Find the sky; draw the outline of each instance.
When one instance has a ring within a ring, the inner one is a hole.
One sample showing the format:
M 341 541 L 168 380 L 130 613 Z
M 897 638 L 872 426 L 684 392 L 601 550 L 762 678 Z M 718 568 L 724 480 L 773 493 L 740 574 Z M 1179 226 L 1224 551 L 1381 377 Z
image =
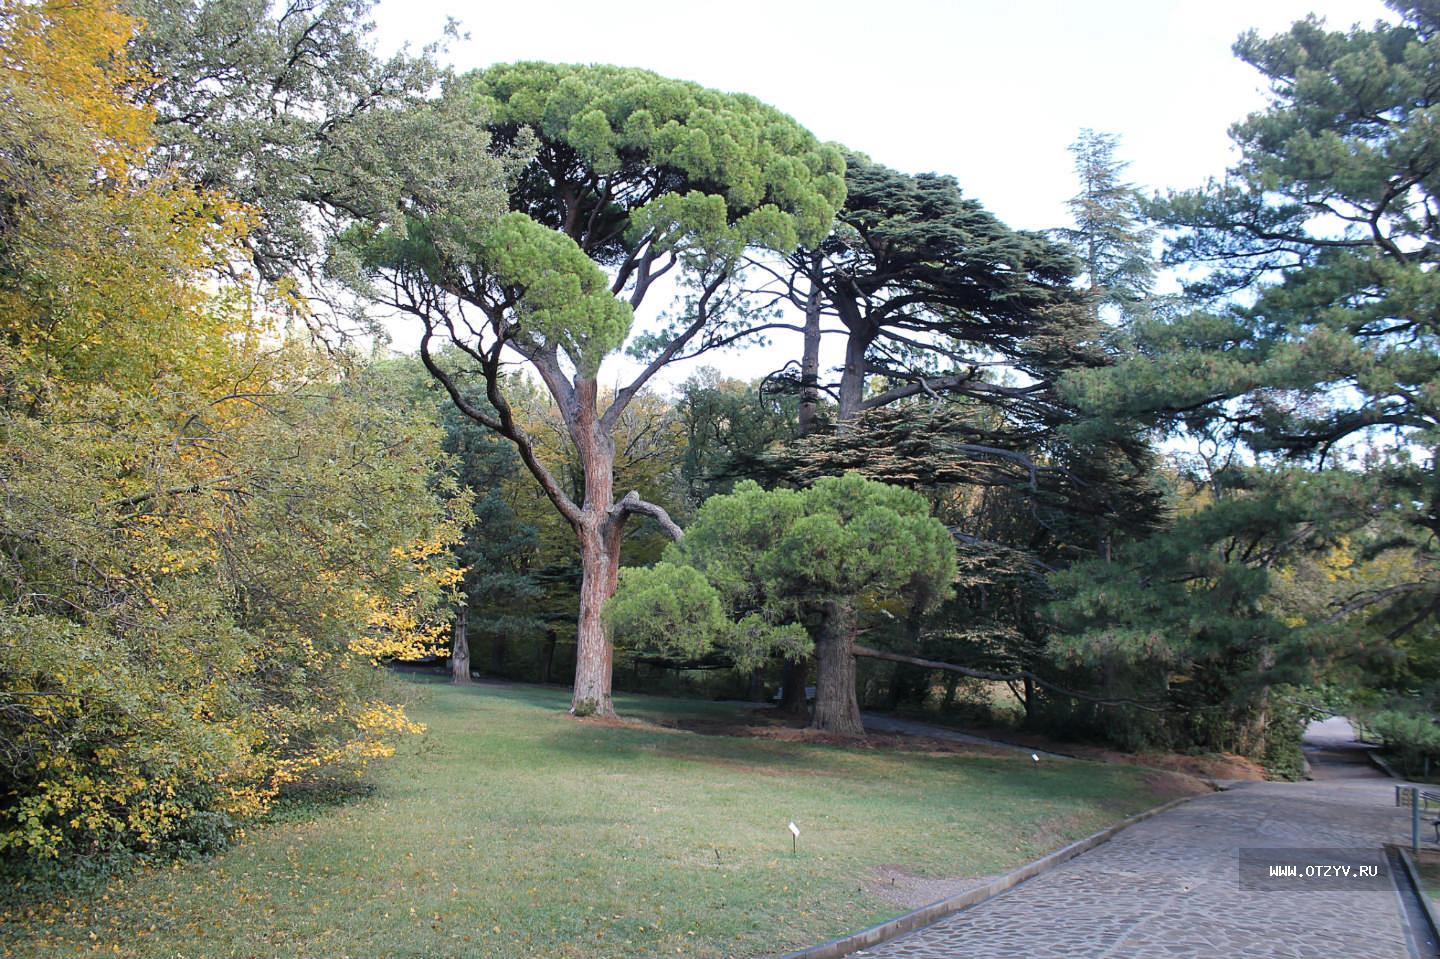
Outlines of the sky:
M 1077 189 L 1067 147 L 1086 127 L 1118 136 L 1129 179 L 1148 190 L 1195 186 L 1223 173 L 1232 156 L 1226 129 L 1265 102 L 1262 78 L 1230 52 L 1235 39 L 1250 28 L 1271 36 L 1313 12 L 1334 29 L 1395 17 L 1379 0 L 829 0 L 730 0 L 724 3 L 673 0 L 657 4 L 607 4 L 557 0 L 512 0 L 461 7 L 440 0 L 380 0 L 375 12 L 378 47 L 420 46 L 440 35 L 447 16 L 454 16 L 468 37 L 452 43 L 440 59 L 463 71 L 515 60 L 616 63 L 758 97 L 790 114 L 824 140 L 837 141 L 899 171 L 954 174 L 962 189 L 1014 228 L 1045 229 L 1067 225 L 1066 201 Z M 782 342 L 771 349 L 705 360 L 730 375 L 758 377 L 799 350 Z M 406 349 L 412 337 L 396 329 L 395 346 Z M 664 377 L 672 385 L 692 371 L 681 368 Z M 625 363 L 616 361 L 613 375 L 624 376 Z

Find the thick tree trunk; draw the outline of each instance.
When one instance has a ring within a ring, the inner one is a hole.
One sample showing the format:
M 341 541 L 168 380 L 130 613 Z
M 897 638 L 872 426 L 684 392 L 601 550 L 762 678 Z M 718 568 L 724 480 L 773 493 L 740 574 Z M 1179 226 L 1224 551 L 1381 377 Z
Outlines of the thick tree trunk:
M 865 357 L 869 344 L 869 338 L 852 332 L 847 340 L 845 358 L 839 389 L 839 407 L 837 415 L 837 432 L 847 432 L 850 424 L 862 413 L 866 367 Z
M 816 645 L 817 676 L 815 710 L 810 728 L 835 735 L 863 737 L 864 731 L 856 694 L 856 666 L 853 651 L 857 622 L 855 611 L 844 603 L 826 603 L 820 640 Z
M 862 413 L 867 369 L 867 353 L 878 331 L 863 315 L 858 303 L 839 296 L 834 304 L 847 331 L 845 354 L 838 394 L 837 432 L 843 433 L 848 431 L 849 425 Z
M 468 684 L 472 682 L 470 672 L 470 654 L 467 631 L 468 623 L 468 602 L 462 601 L 458 607 L 454 626 L 450 661 L 453 684 Z
M 598 715 L 612 718 L 615 714 L 612 701 L 613 645 L 602 615 L 605 602 L 614 594 L 619 564 L 620 534 L 626 514 L 612 513 L 615 451 L 612 439 L 596 420 L 596 382 L 592 379 L 576 379 L 577 409 L 570 431 L 582 466 L 585 485 L 582 513 L 575 526 L 580 545 L 582 576 L 579 603 L 576 670 L 571 709 L 576 716 Z
M 612 685 L 613 646 L 602 616 L 603 606 L 613 593 L 614 581 L 612 570 L 618 563 L 618 555 L 612 557 L 607 550 L 607 538 L 603 519 L 599 522 L 582 525 L 579 530 L 582 573 L 577 630 L 576 668 L 572 700 L 572 712 L 578 716 L 615 716 L 611 693 Z
M 1025 723 L 1026 728 L 1032 728 L 1036 722 L 1036 709 L 1037 705 L 1036 688 L 1033 677 L 1026 674 L 1023 678 Z

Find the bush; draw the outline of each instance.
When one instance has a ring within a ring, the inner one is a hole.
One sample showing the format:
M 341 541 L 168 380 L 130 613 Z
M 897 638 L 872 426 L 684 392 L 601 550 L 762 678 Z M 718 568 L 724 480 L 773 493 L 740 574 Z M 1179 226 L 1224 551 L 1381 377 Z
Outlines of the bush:
M 1425 771 L 1428 759 L 1430 768 L 1440 768 L 1440 726 L 1433 715 L 1404 709 L 1390 709 L 1371 714 L 1366 723 L 1368 728 L 1394 756 L 1406 776 L 1420 775 Z

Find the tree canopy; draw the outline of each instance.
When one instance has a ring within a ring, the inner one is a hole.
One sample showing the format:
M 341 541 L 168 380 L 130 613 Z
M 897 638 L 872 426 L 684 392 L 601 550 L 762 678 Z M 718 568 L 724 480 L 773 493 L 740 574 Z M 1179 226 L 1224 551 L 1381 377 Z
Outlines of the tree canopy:
M 370 274 L 389 286 L 388 303 L 423 322 L 422 357 L 464 414 L 515 442 L 522 460 L 580 539 L 582 571 L 576 711 L 610 713 L 611 655 L 599 612 L 614 589 L 621 533 L 628 516 L 639 512 L 674 528 L 665 510 L 634 495 L 614 499 L 615 431 L 624 412 L 658 370 L 681 355 L 694 355 L 734 338 L 725 306 L 733 302 L 741 252 L 755 245 L 783 249 L 822 237 L 844 195 L 841 156 L 782 114 L 748 96 L 724 94 L 631 68 L 524 63 L 494 67 L 455 79 L 443 96 L 489 136 L 492 150 L 453 174 L 484 179 L 506 170 L 508 211 L 492 222 L 464 221 L 468 234 L 444 243 L 435 226 L 454 223 L 452 211 L 401 200 L 402 217 L 364 222 L 349 235 Z M 511 352 L 531 365 L 557 407 L 585 476 L 579 501 L 556 480 L 508 401 L 500 367 Z M 633 315 L 657 278 L 677 268 L 680 285 L 694 293 L 669 325 L 642 338 L 650 362 L 603 404 L 596 380 L 601 363 L 630 336 Z M 467 399 L 454 371 L 437 362 L 430 346 L 437 336 L 454 344 L 484 380 L 487 407 Z
M 777 649 L 791 658 L 809 651 L 800 637 L 809 623 L 822 670 L 814 727 L 827 732 L 862 736 L 854 683 L 853 645 L 862 619 L 898 602 L 907 612 L 922 613 L 949 597 L 956 574 L 955 546 L 947 529 L 931 517 L 929 503 L 917 493 L 850 474 L 822 478 L 806 489 L 765 491 L 751 480 L 737 484 L 733 492 L 706 499 L 682 541 L 670 546 L 661 562 L 652 568 L 625 571 L 607 611 L 621 639 L 694 656 L 717 646 L 742 668 L 751 668 Z
M 840 381 L 834 391 L 840 422 L 848 422 L 863 411 L 910 396 L 945 391 L 1019 404 L 1035 389 L 998 383 L 995 366 L 1008 366 L 1036 375 L 1048 356 L 1037 348 L 1047 333 L 1054 337 L 1074 322 L 1075 294 L 1069 287 L 1076 266 L 1068 252 L 1042 235 L 1011 229 L 962 192 L 952 176 L 903 174 L 852 152 L 846 156 L 846 198 L 835 233 L 790 257 L 795 277 L 803 276 L 826 309 L 839 318 L 846 345 Z M 794 277 L 785 280 L 792 298 L 802 295 Z M 886 385 L 867 397 L 866 386 L 874 378 Z M 1048 361 L 1074 362 L 1078 357 L 1053 353 Z

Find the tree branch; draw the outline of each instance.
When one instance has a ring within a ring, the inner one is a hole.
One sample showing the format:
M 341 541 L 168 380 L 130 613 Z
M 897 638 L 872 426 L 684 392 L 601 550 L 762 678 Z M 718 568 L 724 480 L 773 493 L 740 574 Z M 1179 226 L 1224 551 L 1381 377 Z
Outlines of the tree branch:
M 601 418 L 600 425 L 607 433 L 613 430 L 625 408 L 656 373 L 675 358 L 676 354 L 696 335 L 702 330 L 709 320 L 709 302 L 728 278 L 728 272 L 723 271 L 705 287 L 696 307 L 696 317 L 687 328 L 667 345 L 630 384 L 618 391 L 615 398 Z
M 683 531 L 672 519 L 663 507 L 640 499 L 638 491 L 632 491 L 608 509 L 611 515 L 617 518 L 626 514 L 636 514 L 648 516 L 655 520 L 674 541 L 678 542 L 683 539 Z
M 422 361 L 433 377 L 443 386 L 458 409 L 466 416 L 507 438 L 514 443 L 522 460 L 560 513 L 573 525 L 578 525 L 583 512 L 565 493 L 553 475 L 540 461 L 529 436 L 514 419 L 513 412 L 499 389 L 498 355 L 482 363 L 482 372 L 486 381 L 488 399 L 499 415 L 491 416 L 468 401 L 450 375 L 437 364 L 430 351 L 430 342 L 433 335 L 433 327 L 427 318 L 426 331 L 421 340 L 420 351 Z M 502 344 L 496 343 L 497 353 Z
M 923 668 L 949 671 L 972 677 L 994 681 L 1010 682 L 1028 677 L 1037 685 L 1064 696 L 1098 704 L 1115 706 L 1124 705 L 1156 712 L 1162 712 L 1168 709 L 1168 705 L 1142 702 L 1137 700 L 1123 698 L 1111 699 L 1067 689 L 1042 679 L 1031 671 L 1025 670 L 1012 674 L 1005 674 L 882 651 L 856 644 L 852 648 L 854 656 L 909 664 Z

